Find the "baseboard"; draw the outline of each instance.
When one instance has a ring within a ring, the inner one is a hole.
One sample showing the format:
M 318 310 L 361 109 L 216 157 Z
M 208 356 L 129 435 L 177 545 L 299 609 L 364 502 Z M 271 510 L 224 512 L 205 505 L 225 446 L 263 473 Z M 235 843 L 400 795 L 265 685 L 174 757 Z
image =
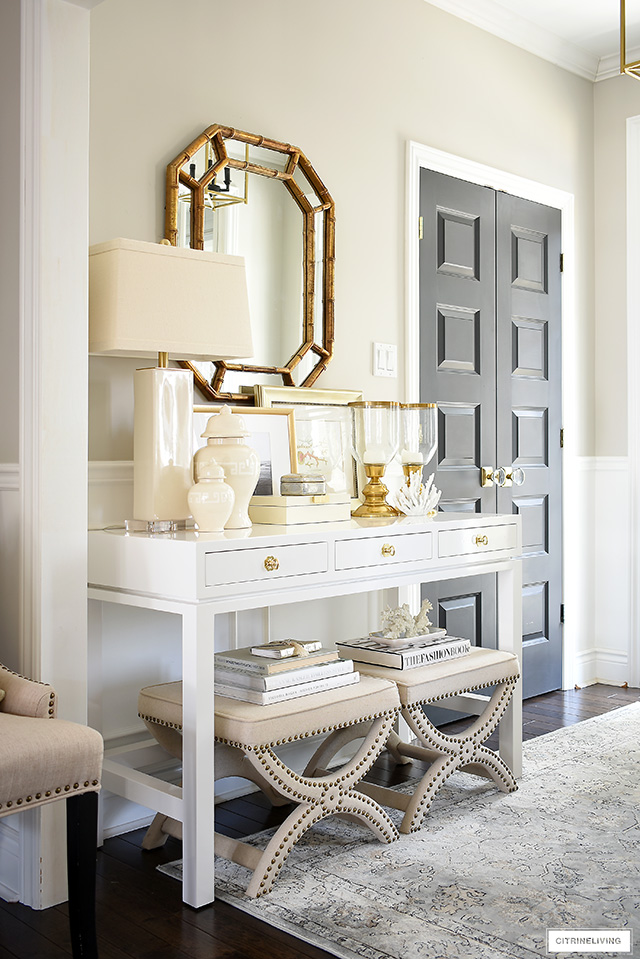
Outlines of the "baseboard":
M 20 827 L 21 816 L 15 816 L 0 820 L 0 898 L 8 902 L 18 902 L 22 896 L 22 847 Z
M 622 686 L 629 681 L 629 672 L 628 655 L 626 650 L 616 650 L 599 647 L 594 647 L 577 655 L 575 666 L 575 685 L 583 687 L 597 683 L 615 686 Z

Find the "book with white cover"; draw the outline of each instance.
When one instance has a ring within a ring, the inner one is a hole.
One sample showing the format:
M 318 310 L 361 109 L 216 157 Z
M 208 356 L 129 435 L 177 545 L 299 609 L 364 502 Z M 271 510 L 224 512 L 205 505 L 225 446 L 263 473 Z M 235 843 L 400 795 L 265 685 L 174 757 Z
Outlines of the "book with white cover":
M 352 660 L 337 659 L 336 661 L 313 666 L 290 669 L 271 675 L 261 675 L 241 668 L 223 667 L 217 667 L 215 671 L 215 681 L 222 684 L 247 688 L 263 691 L 277 689 L 317 680 L 346 674 L 352 672 L 354 668 Z
M 443 641 L 422 646 L 408 646 L 403 649 L 389 649 L 369 637 L 342 642 L 336 642 L 336 646 L 341 656 L 358 662 L 375 664 L 400 669 L 409 669 L 465 655 L 471 648 L 471 642 L 465 639 L 450 637 Z
M 267 705 L 302 697 L 308 695 L 354 684 L 359 682 L 359 673 L 354 671 L 346 674 L 298 684 L 278 689 L 261 691 L 214 682 L 214 691 L 215 695 L 260 705 Z
M 292 669 L 304 667 L 337 660 L 339 658 L 337 651 L 324 648 L 310 653 L 307 657 L 297 656 L 281 659 L 274 659 L 253 655 L 250 647 L 246 647 L 217 653 L 213 656 L 216 668 L 239 667 L 251 672 L 265 675 Z

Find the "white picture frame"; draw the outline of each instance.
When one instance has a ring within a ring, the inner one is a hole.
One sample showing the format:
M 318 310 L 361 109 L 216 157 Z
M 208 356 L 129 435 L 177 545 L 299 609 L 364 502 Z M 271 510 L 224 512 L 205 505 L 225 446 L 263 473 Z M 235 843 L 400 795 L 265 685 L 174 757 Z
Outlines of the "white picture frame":
M 261 465 L 260 474 L 254 495 L 280 495 L 280 480 L 283 475 L 297 471 L 296 464 L 296 442 L 294 409 L 280 408 L 232 407 L 232 412 L 241 416 L 249 433 L 245 440 L 246 444 L 255 449 L 260 457 Z M 205 430 L 209 418 L 219 413 L 222 407 L 199 405 L 193 409 L 193 424 L 194 452 L 208 442 L 200 436 Z

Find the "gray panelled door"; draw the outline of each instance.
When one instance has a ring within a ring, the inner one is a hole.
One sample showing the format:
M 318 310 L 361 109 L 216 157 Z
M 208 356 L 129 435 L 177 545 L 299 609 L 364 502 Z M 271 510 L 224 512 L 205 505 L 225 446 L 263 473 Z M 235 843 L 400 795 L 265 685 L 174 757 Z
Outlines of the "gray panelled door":
M 421 401 L 438 403 L 439 442 L 436 483 L 443 492 L 440 509 L 477 512 L 517 512 L 523 519 L 523 694 L 529 697 L 561 686 L 561 522 L 560 211 L 423 169 L 421 176 L 421 211 L 424 235 L 420 245 L 420 353 Z M 495 646 L 495 576 L 485 576 L 430 585 L 426 592 L 437 610 L 438 622 L 454 635 L 464 635 L 478 645 Z M 525 481 L 519 486 L 482 485 L 482 468 L 523 469 Z

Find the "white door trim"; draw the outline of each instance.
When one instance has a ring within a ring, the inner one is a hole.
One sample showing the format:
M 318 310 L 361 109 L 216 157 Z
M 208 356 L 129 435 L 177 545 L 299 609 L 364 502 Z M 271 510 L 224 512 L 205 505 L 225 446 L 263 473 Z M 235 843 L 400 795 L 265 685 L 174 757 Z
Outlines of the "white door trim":
M 629 558 L 630 596 L 628 654 L 628 683 L 633 686 L 640 686 L 640 557 L 638 549 L 638 534 L 640 530 L 640 385 L 638 381 L 638 366 L 640 362 L 640 278 L 637 267 L 640 250 L 640 238 L 637 233 L 637 225 L 640 214 L 640 116 L 627 118 L 627 235 L 626 239 L 627 305 L 626 325 L 627 331 L 627 378 L 629 493 L 629 513 L 630 543 Z
M 405 339 L 405 402 L 419 401 L 419 288 L 418 233 L 420 170 L 426 168 L 553 207 L 562 211 L 562 248 L 564 255 L 564 269 L 562 281 L 562 329 L 563 423 L 565 431 L 563 466 L 563 539 L 565 543 L 577 542 L 581 518 L 577 509 L 576 498 L 566 494 L 574 487 L 576 469 L 575 441 L 578 435 L 579 415 L 577 364 L 578 351 L 572 347 L 577 341 L 575 302 L 575 259 L 574 194 L 414 142 L 409 140 L 407 147 L 406 248 L 407 277 Z M 569 550 L 565 549 L 563 556 L 563 600 L 569 613 L 564 628 L 563 653 L 563 689 L 574 685 L 574 664 L 578 641 L 576 626 L 578 619 L 570 614 L 571 609 L 578 609 L 581 601 L 580 571 L 576 562 L 568 563 Z

